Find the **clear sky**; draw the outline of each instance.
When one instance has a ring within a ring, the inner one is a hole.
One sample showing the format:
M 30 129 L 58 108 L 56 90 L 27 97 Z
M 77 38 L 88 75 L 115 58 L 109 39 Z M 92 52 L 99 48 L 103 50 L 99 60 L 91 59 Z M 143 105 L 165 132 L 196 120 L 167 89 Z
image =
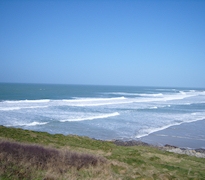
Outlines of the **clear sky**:
M 0 0 L 0 82 L 41 83 L 80 84 L 117 85 L 152 86 L 205 87 L 205 0 L 87 0 L 29 0 Z

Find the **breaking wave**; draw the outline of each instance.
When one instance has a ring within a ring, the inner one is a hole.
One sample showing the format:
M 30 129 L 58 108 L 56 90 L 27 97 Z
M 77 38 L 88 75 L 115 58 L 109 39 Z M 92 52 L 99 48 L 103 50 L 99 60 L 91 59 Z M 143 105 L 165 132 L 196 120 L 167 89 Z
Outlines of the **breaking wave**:
M 80 121 L 91 120 L 98 119 L 102 119 L 112 117 L 121 115 L 117 112 L 115 112 L 113 113 L 105 114 L 92 116 L 86 117 L 80 117 L 72 119 L 59 120 L 61 121 L 59 122 L 65 122 Z
M 39 122 L 33 121 L 35 122 L 27 123 L 20 123 L 19 124 L 17 123 L 13 125 L 17 126 L 34 126 L 45 125 L 49 123 L 47 122 Z M 6 126 L 10 127 L 8 126 L 14 126 L 12 125 L 6 125 Z

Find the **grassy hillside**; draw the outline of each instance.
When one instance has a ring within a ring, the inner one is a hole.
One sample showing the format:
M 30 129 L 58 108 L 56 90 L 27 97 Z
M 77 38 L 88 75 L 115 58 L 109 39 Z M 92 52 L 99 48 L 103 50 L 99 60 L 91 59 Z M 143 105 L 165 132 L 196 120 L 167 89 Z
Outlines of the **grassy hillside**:
M 164 180 L 169 179 L 205 179 L 205 159 L 176 154 L 160 150 L 154 147 L 144 146 L 118 146 L 110 142 L 95 140 L 86 137 L 72 136 L 73 135 L 66 136 L 58 134 L 53 135 L 43 132 L 37 132 L 13 128 L 7 128 L 0 125 L 0 179 L 45 179 L 49 180 L 54 179 L 118 179 L 160 179 Z

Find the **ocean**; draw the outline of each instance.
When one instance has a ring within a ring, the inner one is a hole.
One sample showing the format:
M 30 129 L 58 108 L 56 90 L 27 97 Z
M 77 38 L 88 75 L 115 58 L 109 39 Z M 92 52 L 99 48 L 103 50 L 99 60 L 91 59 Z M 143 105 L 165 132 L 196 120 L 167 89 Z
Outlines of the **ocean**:
M 53 134 L 62 134 L 66 135 L 73 134 L 103 140 L 112 140 L 116 139 L 127 140 L 142 140 L 154 144 L 160 144 L 170 143 L 193 148 L 205 148 L 205 89 L 189 88 L 175 88 L 153 87 L 109 86 L 79 85 L 62 85 L 40 84 L 22 84 L 0 83 L 0 125 L 11 127 L 21 128 L 30 130 L 47 132 Z

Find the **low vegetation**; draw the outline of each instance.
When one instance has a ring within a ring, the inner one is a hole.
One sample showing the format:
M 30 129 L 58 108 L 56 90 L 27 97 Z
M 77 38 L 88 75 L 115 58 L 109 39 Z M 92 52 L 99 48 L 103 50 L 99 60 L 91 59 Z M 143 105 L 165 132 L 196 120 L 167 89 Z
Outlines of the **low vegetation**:
M 43 179 L 47 180 L 68 179 L 130 179 L 159 179 L 163 180 L 170 179 L 198 179 L 205 179 L 205 158 L 198 158 L 185 155 L 176 154 L 160 150 L 154 147 L 145 146 L 141 145 L 137 146 L 118 146 L 111 142 L 96 140 L 85 137 L 73 136 L 72 135 L 66 136 L 58 134 L 53 135 L 43 132 L 37 132 L 13 128 L 7 128 L 0 125 L 0 180 L 15 179 Z
M 51 173 L 55 174 L 55 176 L 60 178 L 63 173 L 69 172 L 69 170 L 73 168 L 79 171 L 82 168 L 88 168 L 91 166 L 95 167 L 98 164 L 102 164 L 106 161 L 104 159 L 99 157 L 87 154 L 82 154 L 66 150 L 66 151 L 59 150 L 52 148 L 46 148 L 42 146 L 36 145 L 30 145 L 17 143 L 5 141 L 0 142 L 1 161 L 1 165 L 3 174 L 2 173 L 2 178 L 9 178 L 11 174 L 12 179 L 32 179 L 32 177 L 35 177 L 35 172 L 37 171 L 41 172 L 42 171 L 46 172 L 47 171 Z M 37 177 L 41 177 L 43 173 L 38 173 Z

